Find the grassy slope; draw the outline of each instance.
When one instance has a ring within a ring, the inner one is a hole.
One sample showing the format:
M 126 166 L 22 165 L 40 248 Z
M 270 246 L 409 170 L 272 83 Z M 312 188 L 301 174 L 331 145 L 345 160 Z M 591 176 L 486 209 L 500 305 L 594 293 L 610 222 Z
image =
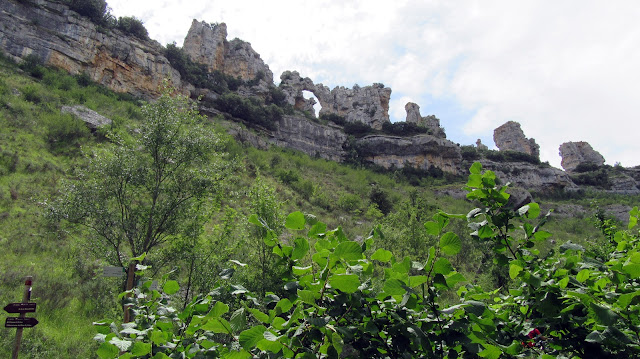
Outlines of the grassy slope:
M 125 132 L 133 129 L 140 119 L 138 102 L 118 96 L 96 85 L 80 86 L 75 78 L 47 69 L 40 80 L 21 72 L 15 64 L 3 60 L 0 64 L 0 249 L 0 305 L 20 300 L 24 275 L 34 275 L 33 300 L 38 303 L 37 317 L 41 324 L 25 331 L 22 356 L 33 358 L 67 357 L 74 358 L 92 357 L 96 347 L 91 338 L 95 335 L 90 322 L 105 318 L 119 318 L 115 297 L 119 289 L 117 280 L 100 277 L 102 261 L 89 255 L 86 246 L 87 233 L 47 221 L 43 214 L 44 202 L 54 199 L 63 179 L 72 178 L 74 169 L 85 164 L 84 153 L 97 146 L 111 146 L 102 136 L 90 134 L 78 120 L 59 114 L 63 104 L 83 104 L 114 120 L 113 130 Z M 235 211 L 235 229 L 223 244 L 227 257 L 242 255 L 243 238 L 247 237 L 248 193 L 258 175 L 275 190 L 284 214 L 296 210 L 312 213 L 332 227 L 342 226 L 350 237 L 364 236 L 378 223 L 387 235 L 381 245 L 400 254 L 421 255 L 431 239 L 425 236 L 421 225 L 439 209 L 455 213 L 465 213 L 473 207 L 467 201 L 435 196 L 433 189 L 444 186 L 463 187 L 465 182 L 446 183 L 445 179 L 421 179 L 418 186 L 411 185 L 398 173 L 378 173 L 309 157 L 299 153 L 275 148 L 268 151 L 247 148 L 228 138 L 227 150 L 238 164 L 234 177 L 229 183 L 220 208 Z M 569 239 L 575 242 L 600 240 L 601 236 L 590 226 L 588 217 L 551 221 L 549 228 L 559 243 Z M 479 265 L 483 257 L 481 249 L 468 240 L 464 251 L 453 261 L 467 277 L 479 283 L 491 282 L 490 273 L 483 272 Z M 371 204 L 369 194 L 374 184 L 387 194 L 395 209 L 386 217 Z M 224 211 L 219 211 L 208 226 L 208 238 L 212 241 L 222 238 Z M 0 328 L 0 357 L 8 357 L 15 331 Z M 468 238 L 465 222 L 456 222 L 451 227 L 463 238 Z M 214 119 L 211 131 L 221 128 Z

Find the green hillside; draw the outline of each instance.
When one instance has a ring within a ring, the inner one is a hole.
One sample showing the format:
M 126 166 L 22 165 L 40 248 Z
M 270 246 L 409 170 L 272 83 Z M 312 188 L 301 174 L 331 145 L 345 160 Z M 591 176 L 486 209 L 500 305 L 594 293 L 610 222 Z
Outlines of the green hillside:
M 100 344 L 92 339 L 97 333 L 92 323 L 101 320 L 122 321 L 122 313 L 118 297 L 124 286 L 122 279 L 102 277 L 102 266 L 115 264 L 105 254 L 95 233 L 86 227 L 74 225 L 51 213 L 56 204 L 90 167 L 90 159 L 114 151 L 121 144 L 135 141 L 145 120 L 142 101 L 114 93 L 79 76 L 74 77 L 29 61 L 18 65 L 2 57 L 0 64 L 0 242 L 1 304 L 21 300 L 24 276 L 34 276 L 32 300 L 38 303 L 38 327 L 25 329 L 21 358 L 93 358 Z M 226 121 L 221 117 L 204 119 L 199 124 L 205 132 L 216 139 L 216 189 L 201 203 L 205 226 L 195 229 L 192 236 L 171 236 L 144 260 L 151 267 L 143 274 L 149 278 L 177 280 L 183 290 L 170 298 L 179 309 L 197 295 L 207 293 L 221 283 L 219 274 L 236 260 L 248 265 L 236 271 L 233 282 L 256 294 L 283 293 L 277 256 L 263 240 L 264 233 L 248 219 L 258 213 L 285 242 L 295 240 L 282 224 L 289 213 L 297 211 L 313 215 L 330 229 L 340 227 L 347 238 L 361 242 L 376 228 L 376 238 L 371 251 L 381 248 L 389 249 L 398 260 L 408 255 L 423 262 L 439 239 L 424 224 L 440 212 L 467 214 L 477 204 L 443 194 L 447 190 L 464 188 L 468 179 L 445 176 L 427 177 L 400 171 L 386 172 L 372 168 L 344 165 L 273 147 L 265 151 L 242 145 L 225 133 Z M 447 228 L 460 238 L 463 247 L 450 258 L 451 264 L 467 281 L 489 290 L 505 285 L 510 279 L 509 270 L 494 264 L 487 244 L 472 239 L 466 220 L 454 219 Z M 534 245 L 543 253 L 568 241 L 586 246 L 587 251 L 601 252 L 608 240 L 594 225 L 593 210 L 573 217 L 550 217 L 545 229 L 554 235 Z M 64 105 L 83 105 L 113 120 L 111 125 L 92 133 L 81 120 L 59 110 Z M 539 203 L 545 208 L 570 203 L 589 207 L 591 200 L 601 204 L 638 202 L 637 198 L 604 196 L 588 193 L 573 199 L 542 198 Z M 0 332 L 0 356 L 9 357 L 15 330 L 2 328 Z M 438 300 L 443 305 L 457 304 L 456 289 L 443 290 Z

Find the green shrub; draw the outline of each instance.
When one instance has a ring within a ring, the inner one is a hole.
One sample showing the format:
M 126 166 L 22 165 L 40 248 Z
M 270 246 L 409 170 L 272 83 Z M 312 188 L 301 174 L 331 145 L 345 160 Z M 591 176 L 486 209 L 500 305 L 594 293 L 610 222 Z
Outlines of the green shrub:
M 76 118 L 70 114 L 48 114 L 43 117 L 44 123 L 46 127 L 46 133 L 47 141 L 52 147 L 57 148 L 69 145 L 75 145 L 77 140 L 89 137 L 90 132 L 84 122 Z
M 127 34 L 129 34 L 144 40 L 148 40 L 148 30 L 144 27 L 143 22 L 139 19 L 135 17 L 130 17 L 122 17 L 118 18 L 117 23 L 117 28 Z
M 601 166 L 598 165 L 594 163 L 588 162 L 584 162 L 586 163 L 582 163 L 578 164 L 574 170 L 574 172 L 579 173 L 590 172 L 597 171 Z
M 356 137 L 362 137 L 368 134 L 373 133 L 373 129 L 368 125 L 362 122 L 358 121 L 356 122 L 346 122 L 344 125 L 344 132 L 348 135 L 352 135 Z
M 389 213 L 393 209 L 393 205 L 388 197 L 388 193 L 378 186 L 379 185 L 374 184 L 371 188 L 369 196 L 371 203 L 376 204 L 377 208 L 385 215 Z
M 383 133 L 395 136 L 412 136 L 412 135 L 429 133 L 429 128 L 421 127 L 414 123 L 404 122 L 398 122 L 394 123 L 388 122 L 384 122 L 382 126 L 382 131 Z
M 323 113 L 319 115 L 320 120 L 334 122 L 335 124 L 344 126 L 346 122 L 344 117 L 334 113 Z
M 608 172 L 603 168 L 597 171 L 586 172 L 570 176 L 574 183 L 581 185 L 593 186 L 605 189 L 609 189 L 611 187 L 611 183 L 609 179 Z
M 43 98 L 43 94 L 41 90 L 38 86 L 34 85 L 27 85 L 22 89 L 23 95 L 25 100 L 30 102 L 34 104 L 38 104 L 42 102 Z
M 361 207 L 362 203 L 361 197 L 355 194 L 349 193 L 344 192 L 339 195 L 337 203 L 338 208 L 343 210 L 349 212 L 353 211 Z
M 293 170 L 280 170 L 276 173 L 276 177 L 280 179 L 283 183 L 288 184 L 299 181 L 300 179 L 300 175 L 297 171 Z
M 480 155 L 476 147 L 472 145 L 463 145 L 465 146 L 461 146 L 461 151 L 462 159 L 465 160 L 472 161 L 476 160 L 480 158 Z
M 81 15 L 89 18 L 93 22 L 99 24 L 103 24 L 105 23 L 108 12 L 107 2 L 104 0 L 67 0 L 69 7 L 76 12 Z
M 38 55 L 34 54 L 29 54 L 23 58 L 20 64 L 19 63 L 19 67 L 30 75 L 35 78 L 42 79 L 44 74 L 43 61 Z
M 88 73 L 84 72 L 83 72 L 73 76 L 78 84 L 79 85 L 83 87 L 86 87 L 94 83 Z
M 252 98 L 245 98 L 234 93 L 227 93 L 218 97 L 214 102 L 214 106 L 221 111 L 229 113 L 232 116 L 245 121 L 249 124 L 261 126 L 269 130 L 275 130 L 277 122 L 281 120 L 284 113 L 283 110 L 274 104 L 264 106 L 258 99 Z

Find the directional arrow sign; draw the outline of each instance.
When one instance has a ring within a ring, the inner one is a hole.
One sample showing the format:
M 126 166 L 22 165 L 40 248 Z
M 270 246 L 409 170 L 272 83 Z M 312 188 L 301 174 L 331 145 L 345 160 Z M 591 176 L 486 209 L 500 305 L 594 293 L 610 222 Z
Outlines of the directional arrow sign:
M 5 327 L 8 328 L 28 328 L 33 327 L 38 324 L 38 320 L 36 318 L 26 317 L 7 317 L 5 323 Z
M 22 313 L 35 312 L 36 310 L 36 303 L 10 303 L 4 307 L 4 310 L 9 313 Z

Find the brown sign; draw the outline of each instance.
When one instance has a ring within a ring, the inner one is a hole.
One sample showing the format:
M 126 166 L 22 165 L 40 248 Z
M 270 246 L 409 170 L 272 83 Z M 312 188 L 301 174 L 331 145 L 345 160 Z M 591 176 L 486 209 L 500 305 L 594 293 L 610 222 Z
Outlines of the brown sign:
M 5 323 L 5 327 L 8 328 L 28 328 L 33 327 L 38 324 L 38 320 L 36 318 L 26 317 L 7 317 Z
M 36 303 L 10 303 L 4 307 L 4 310 L 9 313 L 22 313 L 35 312 L 36 310 Z

